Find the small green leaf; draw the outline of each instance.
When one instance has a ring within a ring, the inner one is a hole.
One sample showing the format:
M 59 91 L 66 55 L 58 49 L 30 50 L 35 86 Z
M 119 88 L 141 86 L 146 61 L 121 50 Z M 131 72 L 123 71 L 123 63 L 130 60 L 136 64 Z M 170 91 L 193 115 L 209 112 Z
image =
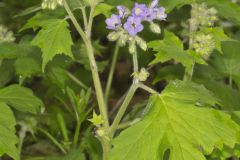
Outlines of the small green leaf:
M 185 67 L 190 68 L 191 68 L 194 59 L 193 58 L 188 52 L 184 50 L 183 45 L 181 41 L 177 36 L 170 32 L 166 31 L 165 30 L 165 35 L 163 40 L 160 40 L 152 41 L 148 43 L 148 47 L 153 49 L 153 51 L 156 51 L 155 58 L 150 64 L 155 64 L 161 62 L 163 62 L 162 63 L 173 59 L 183 64 Z
M 113 148 L 110 154 L 110 160 L 136 160 L 134 159 L 143 160 L 163 160 L 167 151 L 169 150 L 169 160 L 206 160 L 205 155 L 211 154 L 214 148 L 222 149 L 224 145 L 233 148 L 235 144 L 240 142 L 238 135 L 240 130 L 240 127 L 235 122 L 231 120 L 230 116 L 220 111 L 209 108 L 201 107 L 196 107 L 199 100 L 211 106 L 214 102 L 217 103 L 217 100 L 210 101 L 204 98 L 202 92 L 195 89 L 197 84 L 189 84 L 189 82 L 173 81 L 166 88 L 161 95 L 156 95 L 151 98 L 148 105 L 149 111 L 145 117 L 138 123 L 121 132 L 119 136 L 113 140 Z
M 114 7 L 114 6 L 104 3 L 101 3 L 97 5 L 95 10 L 94 15 L 95 16 L 102 14 L 106 17 L 108 17 L 113 13 L 111 12 Z
M 43 106 L 43 104 L 41 100 L 35 96 L 33 94 L 31 90 L 20 86 L 18 85 L 13 85 L 0 89 L 0 102 L 4 102 L 12 107 L 13 107 L 18 110 L 24 112 L 35 113 L 40 112 Z
M 18 143 L 18 139 L 16 135 L 15 134 L 16 131 L 15 128 L 16 123 L 14 115 L 12 111 L 9 106 L 2 102 L 0 102 L 0 156 L 3 156 L 1 155 L 6 154 L 10 156 L 15 160 L 19 160 L 19 155 L 17 147 L 16 149 L 16 144 Z
M 72 39 L 70 33 L 69 29 L 68 31 L 69 24 L 64 20 L 58 19 L 54 19 L 56 20 L 50 20 L 43 25 L 43 27 L 32 42 L 32 44 L 37 46 L 41 49 L 43 54 L 42 55 L 43 60 L 42 69 L 43 70 L 49 61 L 50 61 L 58 54 L 64 54 L 70 57 L 73 57 L 72 54 L 71 46 L 73 45 Z

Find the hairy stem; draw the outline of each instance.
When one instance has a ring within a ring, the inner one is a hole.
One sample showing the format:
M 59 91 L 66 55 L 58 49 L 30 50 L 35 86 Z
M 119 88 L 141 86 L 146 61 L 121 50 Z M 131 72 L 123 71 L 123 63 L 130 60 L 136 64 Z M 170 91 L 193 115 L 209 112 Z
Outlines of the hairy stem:
M 138 84 L 139 88 L 141 88 L 146 91 L 150 93 L 151 94 L 160 94 L 158 92 L 151 88 L 147 86 L 142 83 L 140 83 Z
M 125 99 L 122 104 L 113 122 L 110 128 L 110 131 L 109 132 L 111 137 L 113 137 L 114 134 L 117 129 L 120 122 L 123 116 L 126 111 L 127 108 L 135 93 L 138 87 L 138 83 L 134 82 L 133 83 L 130 88 L 127 94 Z
M 109 74 L 106 87 L 105 92 L 105 102 L 107 103 L 109 96 L 112 84 L 113 77 L 115 68 L 116 68 L 116 65 L 119 52 L 119 47 L 118 43 L 117 43 L 115 48 L 113 56 L 112 61 L 110 68 Z
M 89 62 L 90 63 L 93 80 L 96 92 L 96 95 L 99 107 L 100 112 L 104 120 L 104 127 L 107 128 L 109 127 L 108 117 L 107 112 L 107 110 L 104 98 L 102 88 L 102 84 L 101 86 L 99 75 L 97 66 L 96 61 L 94 56 L 94 52 L 91 41 L 89 36 L 86 36 L 86 35 L 81 27 L 78 23 L 76 19 L 68 5 L 66 1 L 64 1 L 64 6 L 70 18 L 78 32 L 82 38 L 86 46 Z M 87 31 L 89 33 L 91 33 L 94 9 L 95 8 L 91 8 L 91 14 L 90 14 L 88 26 Z

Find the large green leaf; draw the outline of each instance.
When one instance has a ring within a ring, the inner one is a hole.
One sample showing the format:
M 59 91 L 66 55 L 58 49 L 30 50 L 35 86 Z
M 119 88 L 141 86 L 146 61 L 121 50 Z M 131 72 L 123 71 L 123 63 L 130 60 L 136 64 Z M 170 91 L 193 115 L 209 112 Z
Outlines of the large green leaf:
M 99 3 L 101 4 L 97 5 L 95 10 L 94 15 L 95 16 L 102 14 L 106 17 L 111 17 L 109 16 L 113 13 L 111 12 L 114 7 L 114 6 L 104 3 Z
M 72 52 L 71 47 L 73 44 L 69 29 L 68 28 L 69 24 L 65 20 L 57 19 L 53 19 L 55 20 L 50 20 L 44 23 L 42 27 L 42 28 L 32 42 L 32 44 L 37 46 L 40 47 L 43 53 L 42 55 L 43 59 L 42 69 L 44 70 L 45 67 L 47 63 L 53 59 L 57 54 L 64 54 L 68 56 L 72 57 Z
M 0 89 L 0 102 L 4 102 L 9 105 L 20 111 L 24 112 L 35 113 L 39 112 L 42 109 L 43 105 L 42 101 L 40 99 L 33 95 L 32 91 L 29 89 L 22 87 L 18 85 L 13 85 Z
M 18 150 L 16 147 L 17 142 L 18 144 L 18 139 L 16 135 L 15 134 L 15 127 L 16 123 L 15 118 L 12 111 L 11 110 L 5 103 L 1 102 L 0 103 L 0 156 L 3 156 L 1 155 L 6 154 L 12 157 L 13 159 L 18 160 L 19 158 Z
M 151 63 L 151 64 L 155 64 L 161 62 L 165 62 L 170 60 L 173 59 L 183 64 L 185 67 L 190 68 L 191 68 L 193 62 L 193 58 L 188 52 L 184 50 L 183 45 L 180 39 L 173 33 L 166 31 L 165 30 L 165 35 L 163 40 L 158 40 L 152 41 L 148 43 L 148 47 L 153 49 L 153 51 L 156 51 L 155 58 Z
M 202 97 L 204 93 L 193 88 L 191 82 L 172 81 L 166 88 L 161 95 L 155 95 L 150 99 L 148 107 L 150 109 L 147 115 L 138 123 L 120 133 L 118 137 L 113 140 L 113 148 L 110 155 L 110 160 L 132 160 L 136 159 L 141 160 L 163 160 L 166 155 L 166 151 L 170 151 L 169 156 L 169 160 L 205 160 L 205 154 L 210 154 L 215 147 L 222 149 L 223 145 L 233 148 L 237 142 L 239 144 L 239 135 L 240 127 L 235 122 L 231 120 L 230 116 L 220 111 L 209 108 L 195 106 L 201 101 L 204 101 L 205 98 Z M 211 104 L 215 101 L 206 101 L 205 104 Z

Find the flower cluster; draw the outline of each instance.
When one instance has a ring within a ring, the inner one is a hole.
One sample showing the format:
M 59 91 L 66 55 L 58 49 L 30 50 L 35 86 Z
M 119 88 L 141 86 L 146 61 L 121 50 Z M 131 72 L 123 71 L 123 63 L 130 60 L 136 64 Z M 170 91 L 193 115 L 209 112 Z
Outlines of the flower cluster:
M 215 48 L 215 41 L 212 35 L 208 34 L 200 33 L 196 35 L 193 42 L 193 47 L 197 53 L 199 53 L 203 58 L 207 59 L 212 52 Z
M 42 3 L 42 5 L 41 5 L 43 9 L 49 9 L 53 10 L 57 8 L 57 6 L 63 6 L 63 0 L 43 0 Z
M 200 4 L 194 4 L 192 5 L 191 16 L 190 22 L 192 27 L 191 29 L 194 31 L 195 31 L 200 27 L 209 27 L 213 26 L 215 22 L 216 22 L 218 18 L 217 17 L 217 10 L 214 8 L 208 8 L 208 6 L 204 3 Z
M 0 25 L 0 43 L 7 42 L 11 42 L 15 41 L 14 33 L 13 32 L 8 30 L 5 26 Z
M 136 44 L 140 46 L 143 50 L 147 50 L 146 42 L 136 35 L 142 31 L 143 31 L 144 27 L 142 23 L 145 21 L 150 23 L 150 29 L 155 33 L 160 33 L 161 31 L 160 26 L 157 24 L 153 22 L 156 21 L 161 21 L 165 20 L 167 16 L 165 12 L 165 8 L 161 7 L 158 6 L 158 4 L 159 0 L 153 0 L 150 4 L 150 5 L 135 3 L 134 7 L 130 10 L 128 9 L 124 6 L 117 6 L 118 14 L 113 14 L 110 18 L 106 19 L 107 29 L 112 30 L 108 37 L 111 41 L 118 41 L 121 46 L 127 45 L 125 44 L 128 42 L 130 46 L 129 49 L 131 54 L 132 53 L 136 51 Z

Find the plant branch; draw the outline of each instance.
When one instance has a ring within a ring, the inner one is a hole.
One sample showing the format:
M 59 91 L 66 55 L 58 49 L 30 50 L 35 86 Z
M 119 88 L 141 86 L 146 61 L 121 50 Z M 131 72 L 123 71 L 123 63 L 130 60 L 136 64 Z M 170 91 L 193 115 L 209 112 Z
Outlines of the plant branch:
M 88 22 L 87 21 L 86 8 L 84 7 L 82 7 L 81 10 L 84 22 L 85 31 L 86 29 L 87 31 Z
M 107 104 L 109 96 L 112 84 L 113 77 L 116 66 L 118 56 L 119 52 L 119 47 L 118 42 L 117 42 L 114 52 L 111 65 L 110 68 L 110 70 L 108 78 L 106 87 L 105 92 L 105 101 Z
M 62 144 L 57 141 L 50 133 L 43 129 L 39 128 L 37 128 L 37 129 L 48 137 L 64 154 L 66 154 L 66 150 L 63 148 Z
M 76 19 L 68 5 L 66 1 L 64 1 L 64 6 L 68 14 L 73 23 L 83 40 L 86 46 L 88 57 L 91 68 L 93 80 L 96 92 L 96 95 L 99 107 L 100 112 L 104 120 L 104 127 L 107 128 L 108 128 L 109 124 L 108 119 L 107 110 L 103 94 L 102 87 L 101 82 L 100 84 L 100 79 L 96 62 L 94 55 L 94 52 L 90 38 L 91 37 L 87 37 L 86 35 L 79 24 L 78 23 Z M 93 19 L 94 8 L 91 8 L 91 13 L 89 19 L 88 27 L 87 31 L 90 32 L 91 32 L 92 23 Z
M 160 94 L 158 92 L 151 88 L 142 83 L 140 83 L 139 82 L 138 87 L 141 88 L 146 91 L 150 93 L 151 94 Z
M 122 104 L 113 122 L 110 128 L 110 131 L 109 132 L 111 137 L 113 137 L 114 134 L 117 129 L 120 122 L 124 114 L 125 113 L 128 106 L 136 91 L 138 87 L 138 83 L 134 82 L 133 83 L 130 88 L 127 94 L 125 99 Z

